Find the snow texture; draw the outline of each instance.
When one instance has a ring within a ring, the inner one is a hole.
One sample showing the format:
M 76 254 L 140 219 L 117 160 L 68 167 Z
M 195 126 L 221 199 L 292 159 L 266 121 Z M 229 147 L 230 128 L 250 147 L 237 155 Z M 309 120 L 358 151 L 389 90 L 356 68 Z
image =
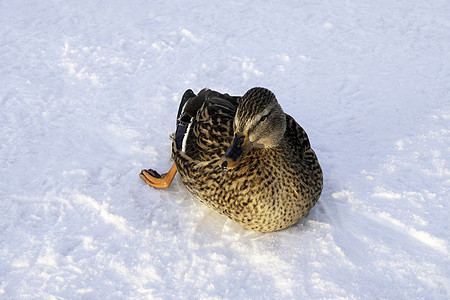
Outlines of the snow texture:
M 190 298 L 213 299 L 337 299 L 448 299 L 450 295 L 450 166 L 450 1 L 261 1 L 79 1 L 7 1 L 0 1 L 0 299 L 186 299 Z M 297 225 L 279 232 L 265 234 L 248 231 L 198 203 L 177 178 L 168 190 L 153 190 L 138 177 L 141 169 L 154 168 L 164 173 L 169 167 L 171 144 L 168 137 L 174 131 L 179 99 L 185 90 L 207 87 L 239 96 L 255 85 L 272 89 L 283 108 L 306 129 L 324 171 L 324 191 L 317 205 Z

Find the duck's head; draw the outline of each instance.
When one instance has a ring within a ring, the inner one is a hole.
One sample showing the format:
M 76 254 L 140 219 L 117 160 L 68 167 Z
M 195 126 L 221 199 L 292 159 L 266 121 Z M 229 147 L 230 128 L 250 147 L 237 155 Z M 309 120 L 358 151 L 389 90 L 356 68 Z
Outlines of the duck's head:
M 274 94 L 266 88 L 252 88 L 243 96 L 239 104 L 234 120 L 234 138 L 232 143 L 219 163 L 224 170 L 228 169 L 232 169 L 238 166 L 243 157 L 252 149 L 259 149 L 276 147 L 282 139 L 286 129 L 286 117 Z

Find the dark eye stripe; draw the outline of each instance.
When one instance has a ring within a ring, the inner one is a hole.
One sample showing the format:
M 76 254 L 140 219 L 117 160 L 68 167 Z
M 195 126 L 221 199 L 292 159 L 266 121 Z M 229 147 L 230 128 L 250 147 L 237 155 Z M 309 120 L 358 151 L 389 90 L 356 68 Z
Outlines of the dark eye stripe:
M 265 115 L 260 118 L 260 122 L 261 122 L 265 121 L 268 117 L 268 115 Z

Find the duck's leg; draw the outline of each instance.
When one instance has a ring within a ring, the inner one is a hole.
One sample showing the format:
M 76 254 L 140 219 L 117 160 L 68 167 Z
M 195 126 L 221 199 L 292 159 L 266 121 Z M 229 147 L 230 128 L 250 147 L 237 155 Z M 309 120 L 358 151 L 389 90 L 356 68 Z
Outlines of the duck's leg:
M 163 174 L 161 175 L 157 172 L 154 170 L 150 169 L 141 171 L 140 176 L 147 184 L 155 188 L 168 188 L 173 180 L 173 179 L 177 172 L 177 169 L 175 164 L 173 164 L 168 173 Z

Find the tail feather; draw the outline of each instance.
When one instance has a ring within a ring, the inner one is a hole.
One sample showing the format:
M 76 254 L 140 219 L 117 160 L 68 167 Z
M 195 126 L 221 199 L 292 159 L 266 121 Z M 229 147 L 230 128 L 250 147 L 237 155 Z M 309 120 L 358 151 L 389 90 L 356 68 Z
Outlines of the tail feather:
M 215 104 L 210 107 L 212 111 L 221 109 L 230 110 L 235 110 L 238 104 L 240 97 L 232 96 L 207 89 L 202 89 L 197 95 L 191 90 L 189 89 L 183 94 L 178 111 L 177 118 L 177 126 L 175 136 L 175 142 L 178 150 L 182 149 L 183 141 L 192 120 L 197 114 L 198 111 L 207 100 Z
M 184 111 L 186 111 L 186 107 L 191 100 L 197 97 L 194 92 L 190 89 L 186 90 L 182 97 L 182 99 L 179 106 L 177 117 L 177 125 L 174 139 L 176 144 L 177 149 L 179 150 L 183 147 L 182 146 L 183 139 L 186 133 L 191 117 Z

